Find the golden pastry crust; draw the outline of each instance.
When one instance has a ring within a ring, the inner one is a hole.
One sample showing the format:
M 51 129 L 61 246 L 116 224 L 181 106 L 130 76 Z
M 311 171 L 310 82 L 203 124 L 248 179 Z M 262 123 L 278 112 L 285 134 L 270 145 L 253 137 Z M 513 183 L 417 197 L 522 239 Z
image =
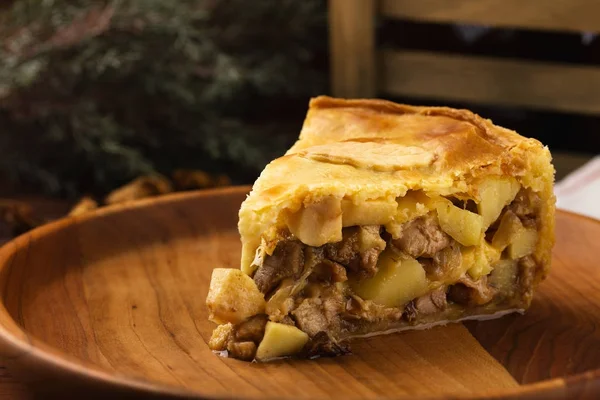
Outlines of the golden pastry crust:
M 442 107 L 420 107 L 404 105 L 382 100 L 345 100 L 321 96 L 311 100 L 309 110 L 298 141 L 285 155 L 273 161 L 265 168 L 239 212 L 239 229 L 243 243 L 242 268 L 248 272 L 261 241 L 267 243 L 266 252 L 271 253 L 274 244 L 288 234 L 289 216 L 304 207 L 332 197 L 346 200 L 357 204 L 370 200 L 394 200 L 405 195 L 410 190 L 420 190 L 445 196 L 452 195 L 478 199 L 478 179 L 488 176 L 513 176 L 522 187 L 530 189 L 541 198 L 539 239 L 534 256 L 542 264 L 542 271 L 536 274 L 536 280 L 542 279 L 548 271 L 554 239 L 554 199 L 553 190 L 554 171 L 549 150 L 537 140 L 523 137 L 513 131 L 497 126 L 469 111 Z M 337 241 L 334 234 L 327 242 Z

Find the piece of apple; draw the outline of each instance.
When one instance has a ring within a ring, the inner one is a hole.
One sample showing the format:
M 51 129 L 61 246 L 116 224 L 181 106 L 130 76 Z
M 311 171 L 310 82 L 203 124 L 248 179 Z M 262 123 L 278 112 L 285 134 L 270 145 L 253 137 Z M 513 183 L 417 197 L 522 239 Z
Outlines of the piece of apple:
M 400 254 L 390 247 L 381 254 L 377 263 L 378 271 L 374 277 L 360 280 L 355 279 L 349 282 L 351 287 L 357 295 L 366 300 L 371 300 L 377 303 L 392 307 L 398 307 L 407 303 L 411 300 L 427 293 L 429 289 L 425 271 L 419 262 L 412 258 Z
M 206 301 L 207 306 L 210 312 L 209 316 L 209 320 L 219 324 L 224 324 L 229 322 L 236 324 L 243 321 L 251 316 L 264 312 L 266 303 L 263 295 L 257 287 L 253 279 L 239 269 L 221 268 L 217 268 L 213 270 L 209 290 Z
M 504 207 L 512 202 L 520 189 L 520 185 L 515 178 L 509 177 L 489 177 L 480 183 L 478 187 L 480 200 L 477 206 L 479 214 L 482 216 L 482 227 L 484 231 L 499 217 Z
M 482 217 L 475 213 L 456 207 L 448 200 L 438 202 L 437 207 L 438 218 L 441 229 L 461 244 L 465 246 L 472 246 L 478 244 L 482 236 Z
M 264 337 L 260 343 L 256 352 L 256 359 L 262 361 L 295 354 L 302 350 L 309 339 L 309 335 L 294 326 L 269 321 L 266 325 Z

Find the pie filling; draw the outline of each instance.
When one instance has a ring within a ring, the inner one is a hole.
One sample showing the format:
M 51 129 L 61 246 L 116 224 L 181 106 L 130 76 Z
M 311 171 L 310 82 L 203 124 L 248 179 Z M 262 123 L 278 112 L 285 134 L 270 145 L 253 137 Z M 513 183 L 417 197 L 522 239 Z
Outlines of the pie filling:
M 510 181 L 494 184 L 487 204 L 483 193 L 476 201 L 466 198 L 434 196 L 425 198 L 422 192 L 411 192 L 398 201 L 405 214 L 403 223 L 375 225 L 344 226 L 341 240 L 317 246 L 306 245 L 312 240 L 299 240 L 299 235 L 288 232 L 269 252 L 264 244 L 258 251 L 250 277 L 265 300 L 258 313 L 239 321 L 226 317 L 220 318 L 218 307 L 207 301 L 215 320 L 223 323 L 215 331 L 209 345 L 214 350 L 225 351 L 232 357 L 245 360 L 273 358 L 284 355 L 307 356 L 339 355 L 348 351 L 348 340 L 352 338 L 494 314 L 525 309 L 531 301 L 533 285 L 541 270 L 535 255 L 540 225 L 540 200 L 537 194 Z

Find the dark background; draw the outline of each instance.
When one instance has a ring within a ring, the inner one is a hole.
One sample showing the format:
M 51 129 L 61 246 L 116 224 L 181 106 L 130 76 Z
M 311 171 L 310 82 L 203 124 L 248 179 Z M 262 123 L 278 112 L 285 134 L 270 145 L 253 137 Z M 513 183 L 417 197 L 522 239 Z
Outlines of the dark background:
M 100 196 L 138 176 L 153 173 L 171 174 L 177 168 L 199 169 L 214 174 L 227 174 L 234 184 L 251 183 L 269 160 L 282 154 L 297 138 L 310 96 L 329 93 L 327 3 L 322 0 L 254 0 L 251 7 L 246 0 L 132 0 L 125 2 L 81 0 L 30 1 L 20 0 L 2 3 L 0 18 L 0 174 L 6 189 L 73 199 L 87 193 Z M 600 64 L 600 38 L 590 35 L 499 29 L 484 30 L 474 41 L 465 40 L 459 29 L 451 25 L 379 20 L 378 46 L 434 50 L 442 52 L 596 65 Z M 416 104 L 466 107 L 524 135 L 537 138 L 550 147 L 554 154 L 574 160 L 573 166 L 600 151 L 600 117 L 468 104 L 451 104 L 434 99 L 391 98 L 396 101 Z M 560 178 L 566 170 L 557 164 Z
M 428 50 L 451 54 L 471 55 L 475 56 L 552 62 L 556 63 L 600 66 L 600 36 L 583 33 L 576 33 L 489 28 L 478 26 L 463 26 L 413 22 L 409 21 L 385 20 L 380 23 L 378 39 L 379 46 L 415 50 Z M 515 130 L 525 136 L 535 137 L 554 150 L 592 155 L 600 152 L 600 116 L 552 112 L 518 108 L 512 108 L 465 103 L 441 103 L 435 99 L 425 99 L 397 98 L 393 100 L 430 105 L 445 105 L 468 108 L 492 120 L 498 124 Z M 470 40 L 465 40 L 460 31 L 477 31 L 478 35 Z

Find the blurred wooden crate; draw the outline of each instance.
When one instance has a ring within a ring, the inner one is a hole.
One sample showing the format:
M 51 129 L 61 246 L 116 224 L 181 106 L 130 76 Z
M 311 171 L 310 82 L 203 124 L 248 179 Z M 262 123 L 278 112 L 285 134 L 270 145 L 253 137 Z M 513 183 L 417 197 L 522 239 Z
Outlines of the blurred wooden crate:
M 383 92 L 389 95 L 493 105 L 512 106 L 543 110 L 569 112 L 600 116 L 600 67 L 524 60 L 446 54 L 427 51 L 378 49 L 375 43 L 377 17 L 423 21 L 556 31 L 600 32 L 600 1 L 592 0 L 329 0 L 330 16 L 332 94 L 342 97 L 374 97 Z

